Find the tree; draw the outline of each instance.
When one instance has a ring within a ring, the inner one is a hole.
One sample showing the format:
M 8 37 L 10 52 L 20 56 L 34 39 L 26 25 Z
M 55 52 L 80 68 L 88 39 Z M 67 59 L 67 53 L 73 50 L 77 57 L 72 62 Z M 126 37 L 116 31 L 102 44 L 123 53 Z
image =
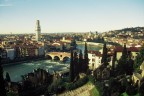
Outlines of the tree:
M 144 82 L 142 82 L 139 89 L 140 96 L 144 96 Z
M 7 82 L 11 82 L 11 80 L 8 72 L 6 72 L 6 80 Z
M 126 74 L 128 75 L 132 75 L 134 70 L 133 64 L 134 66 L 134 60 L 133 60 L 130 58 L 128 58 L 127 63 L 126 69 L 127 67 Z
M 71 49 L 71 55 L 70 68 L 70 81 L 73 82 L 74 80 L 74 70 L 73 57 L 73 51 Z
M 76 49 L 77 45 L 75 40 L 72 40 L 71 43 L 71 47 L 74 51 Z
M 128 68 L 126 67 L 128 67 L 127 63 L 128 65 L 127 58 L 127 53 L 126 44 L 124 44 L 124 49 L 123 47 L 122 55 L 119 61 L 118 62 L 117 70 L 119 75 L 121 74 L 125 74 Z
M 89 61 L 88 56 L 87 43 L 85 41 L 85 45 L 84 58 L 84 72 L 86 73 L 88 69 L 88 67 Z
M 135 96 L 137 92 L 134 86 L 133 85 L 129 85 L 126 89 L 126 94 L 127 92 L 128 96 Z
M 126 44 L 124 44 L 124 47 L 122 53 L 121 59 L 127 59 L 127 51 Z
M 107 62 L 107 52 L 106 43 L 104 43 L 103 50 L 102 58 L 101 62 L 102 64 L 106 64 Z
M 3 76 L 3 69 L 1 65 L 0 63 L 0 95 L 1 96 L 8 96 L 6 95 L 5 82 Z M 0 58 L 0 62 L 1 64 L 1 56 Z
M 65 52 L 66 48 L 64 44 L 62 44 L 62 52 Z
M 112 63 L 112 68 L 114 71 L 115 67 L 116 56 L 116 52 L 115 51 L 113 56 Z
M 80 50 L 79 56 L 79 60 L 78 64 L 79 62 L 78 67 L 79 67 L 79 71 L 82 72 L 83 61 L 83 57 L 82 50 Z
M 74 63 L 74 75 L 75 73 L 74 77 L 77 77 L 79 73 L 79 68 L 78 61 L 78 57 L 77 52 L 74 52 L 73 65 Z
M 137 54 L 134 64 L 135 71 L 139 70 L 139 66 L 141 65 L 144 60 L 144 44 L 143 46 L 138 54 Z

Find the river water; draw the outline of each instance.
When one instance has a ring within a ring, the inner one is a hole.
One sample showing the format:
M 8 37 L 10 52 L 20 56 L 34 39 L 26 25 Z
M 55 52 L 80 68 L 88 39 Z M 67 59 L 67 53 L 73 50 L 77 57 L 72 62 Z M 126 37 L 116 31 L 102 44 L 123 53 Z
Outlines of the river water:
M 33 61 L 26 63 L 17 64 L 9 65 L 5 65 L 3 66 L 4 74 L 4 78 L 7 71 L 8 72 L 11 78 L 11 81 L 20 81 L 21 79 L 21 75 L 24 75 L 28 73 L 33 71 L 35 69 L 41 68 L 46 70 L 50 72 L 51 73 L 53 73 L 55 71 L 60 71 L 68 69 L 69 65 L 69 63 L 64 63 L 56 62 L 49 60 L 42 60 L 38 61 Z
M 11 78 L 11 81 L 15 81 L 16 82 L 21 80 L 21 76 L 33 71 L 35 69 L 41 68 L 46 70 L 50 72 L 51 73 L 53 73 L 55 71 L 60 71 L 67 70 L 69 67 L 69 62 L 65 63 L 60 62 L 56 62 L 49 60 L 42 60 L 38 61 L 33 61 L 25 63 L 17 63 L 10 65 L 5 65 L 3 66 L 4 74 L 4 79 L 5 77 L 6 72 L 8 72 Z M 88 45 L 88 50 L 98 50 L 102 48 L 99 46 Z M 77 46 L 77 48 L 82 50 L 83 53 L 84 51 L 84 45 L 81 44 Z

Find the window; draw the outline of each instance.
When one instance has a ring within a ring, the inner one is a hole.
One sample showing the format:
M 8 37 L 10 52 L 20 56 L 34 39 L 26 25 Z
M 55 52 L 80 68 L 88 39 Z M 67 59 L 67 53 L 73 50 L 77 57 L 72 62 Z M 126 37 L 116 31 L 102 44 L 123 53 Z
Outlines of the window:
M 92 67 L 94 67 L 94 63 L 92 63 Z

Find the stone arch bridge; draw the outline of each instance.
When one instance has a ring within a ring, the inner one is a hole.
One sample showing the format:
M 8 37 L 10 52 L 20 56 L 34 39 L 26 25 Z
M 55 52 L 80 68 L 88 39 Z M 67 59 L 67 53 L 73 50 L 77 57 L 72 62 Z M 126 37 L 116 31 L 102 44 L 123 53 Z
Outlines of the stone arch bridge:
M 48 59 L 54 60 L 58 60 L 63 61 L 67 59 L 70 59 L 70 53 L 66 52 L 49 52 L 45 54 L 45 57 Z

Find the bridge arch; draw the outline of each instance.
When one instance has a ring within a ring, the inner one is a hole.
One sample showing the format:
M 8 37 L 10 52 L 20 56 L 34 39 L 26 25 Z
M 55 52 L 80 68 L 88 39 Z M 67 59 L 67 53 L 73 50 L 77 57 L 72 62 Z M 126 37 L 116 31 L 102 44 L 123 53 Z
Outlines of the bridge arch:
M 53 59 L 50 55 L 46 55 L 46 59 L 51 60 Z
M 70 58 L 70 53 L 66 52 L 49 52 L 45 54 L 46 58 L 54 60 L 58 60 L 61 61 L 66 60 Z
M 59 56 L 54 56 L 54 60 L 56 61 L 60 61 L 60 60 Z
M 70 57 L 66 56 L 63 58 L 63 61 L 67 61 L 70 60 Z

